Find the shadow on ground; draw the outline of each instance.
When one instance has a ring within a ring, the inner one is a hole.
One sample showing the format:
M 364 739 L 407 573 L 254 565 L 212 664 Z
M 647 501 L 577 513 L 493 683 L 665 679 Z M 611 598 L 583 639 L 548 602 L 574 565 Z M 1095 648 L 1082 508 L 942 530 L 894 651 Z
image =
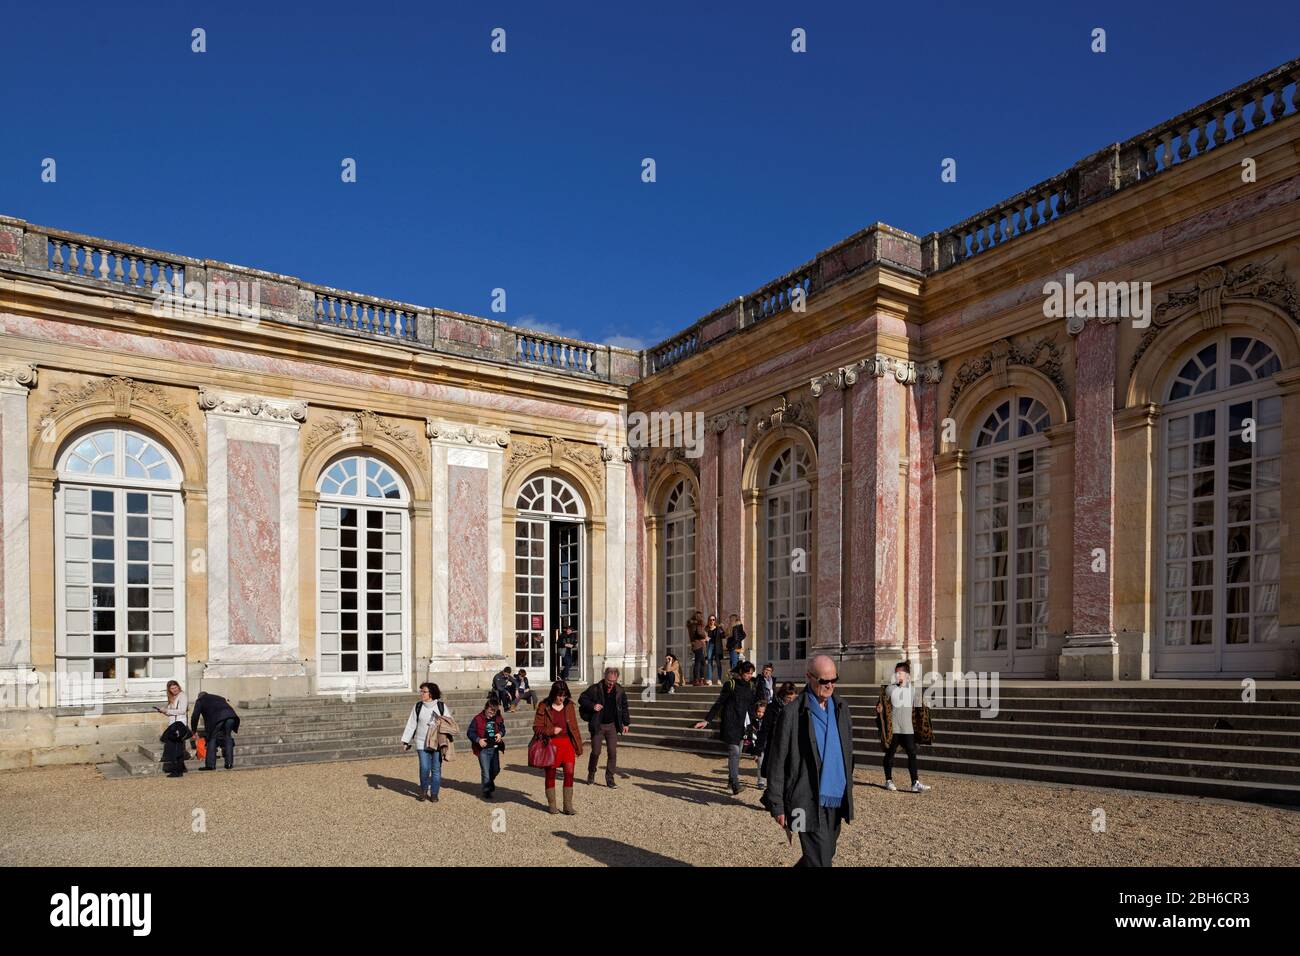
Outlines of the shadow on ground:
M 655 852 L 603 837 L 580 836 L 567 831 L 555 831 L 553 835 L 565 839 L 569 848 L 605 865 L 619 866 L 687 867 L 691 864 Z

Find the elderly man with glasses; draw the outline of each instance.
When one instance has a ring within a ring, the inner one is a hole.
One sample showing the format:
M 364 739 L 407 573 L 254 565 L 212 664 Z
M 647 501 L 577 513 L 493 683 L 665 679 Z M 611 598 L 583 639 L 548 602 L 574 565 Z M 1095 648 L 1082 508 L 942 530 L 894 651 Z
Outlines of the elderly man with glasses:
M 818 655 L 809 662 L 806 690 L 781 712 L 770 746 L 767 786 L 763 802 L 791 842 L 797 833 L 803 850 L 798 866 L 831 866 L 842 822 L 852 821 L 853 748 L 851 715 L 847 704 L 834 694 L 838 678 L 836 662 L 826 655 Z

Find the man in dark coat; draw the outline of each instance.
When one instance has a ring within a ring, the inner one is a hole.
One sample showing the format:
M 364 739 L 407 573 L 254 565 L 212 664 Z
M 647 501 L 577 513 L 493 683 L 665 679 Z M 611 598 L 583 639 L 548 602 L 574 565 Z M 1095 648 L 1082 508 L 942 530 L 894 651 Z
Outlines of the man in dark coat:
M 742 741 L 748 724 L 754 722 L 755 695 L 752 680 L 754 669 L 752 662 L 741 662 L 735 670 L 733 677 L 723 682 L 722 691 L 705 718 L 694 725 L 695 729 L 705 729 L 712 720 L 721 715 L 721 738 L 728 748 L 728 769 L 729 783 L 733 794 L 740 794 L 739 763 Z
M 853 747 L 851 715 L 847 703 L 834 694 L 838 676 L 835 660 L 820 654 L 809 663 L 807 688 L 789 705 L 784 707 L 778 720 L 768 759 L 768 783 L 763 803 L 791 840 L 797 832 L 803 853 L 799 866 L 831 866 L 841 823 L 852 821 Z
M 234 756 L 234 735 L 238 730 L 240 718 L 226 699 L 218 695 L 200 691 L 197 697 L 190 722 L 190 726 L 194 732 L 198 732 L 200 718 L 203 719 L 207 753 L 203 770 L 215 770 L 217 746 L 221 746 L 225 769 L 232 769 Z
M 594 784 L 602 742 L 607 746 L 606 786 L 617 790 L 615 775 L 617 768 L 617 736 L 629 730 L 630 720 L 626 690 L 618 683 L 619 669 L 611 667 L 606 667 L 603 680 L 590 686 L 579 698 L 579 713 L 588 723 L 592 744 L 588 765 L 587 784 Z

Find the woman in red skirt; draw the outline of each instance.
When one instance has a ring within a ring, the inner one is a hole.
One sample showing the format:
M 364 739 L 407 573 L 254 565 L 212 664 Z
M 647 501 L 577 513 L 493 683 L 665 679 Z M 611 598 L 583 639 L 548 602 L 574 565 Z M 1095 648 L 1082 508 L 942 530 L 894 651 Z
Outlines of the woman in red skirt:
M 574 816 L 573 791 L 575 760 L 583 753 L 582 739 L 577 711 L 566 682 L 557 679 L 552 685 L 549 695 L 537 706 L 534 724 L 534 733 L 542 735 L 551 741 L 556 751 L 556 760 L 552 766 L 545 768 L 545 787 L 550 814 L 559 813 L 555 790 L 557 769 L 564 768 L 563 813 Z

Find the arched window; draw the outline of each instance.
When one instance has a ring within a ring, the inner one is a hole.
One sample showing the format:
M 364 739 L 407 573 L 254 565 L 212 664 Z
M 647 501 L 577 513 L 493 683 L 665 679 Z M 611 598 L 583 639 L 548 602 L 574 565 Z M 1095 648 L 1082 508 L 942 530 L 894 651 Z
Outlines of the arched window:
M 977 428 L 971 461 L 972 491 L 969 533 L 971 559 L 970 606 L 971 665 L 1028 674 L 1045 669 L 1049 557 L 1048 546 L 1049 482 L 1046 439 L 1042 433 L 1050 424 L 1049 412 L 1041 402 L 1027 395 L 1017 395 L 998 404 Z
M 68 695 L 60 687 L 60 701 L 83 697 L 84 685 L 95 681 L 95 693 L 110 699 L 144 699 L 158 696 L 168 679 L 184 679 L 184 527 L 180 469 L 171 452 L 147 434 L 128 428 L 109 426 L 75 436 L 59 457 L 56 499 L 56 580 L 57 648 L 60 675 L 82 688 Z
M 364 689 L 407 687 L 407 663 L 409 644 L 409 497 L 404 483 L 384 461 L 367 455 L 349 455 L 332 462 L 318 481 L 318 613 L 320 680 L 325 688 L 350 687 Z
M 1281 497 L 1281 400 L 1271 376 L 1281 368 L 1277 355 L 1265 342 L 1248 334 L 1224 332 L 1200 347 L 1180 365 L 1169 386 L 1162 416 L 1161 584 L 1160 627 L 1156 666 L 1159 672 L 1211 674 L 1237 670 L 1248 674 L 1269 666 L 1276 653 L 1280 575 Z
M 765 473 L 762 497 L 766 594 L 765 643 L 766 660 L 778 662 L 783 673 L 806 661 L 812 620 L 811 605 L 812 547 L 811 488 L 808 478 L 814 467 L 808 451 L 801 444 L 792 444 L 777 454 Z
M 661 645 L 683 662 L 687 661 L 686 623 L 695 606 L 696 570 L 696 534 L 697 506 L 692 483 L 684 477 L 674 485 L 666 497 L 662 517 L 663 551 L 663 604 Z
M 564 670 L 564 679 L 582 679 L 586 640 L 583 627 L 582 545 L 585 510 L 582 498 L 565 479 L 552 475 L 538 475 L 528 480 L 517 494 L 515 532 L 515 666 L 529 669 L 531 678 L 546 678 L 563 670 L 564 652 L 557 640 L 558 634 L 571 626 L 578 645 L 568 656 L 572 670 Z

